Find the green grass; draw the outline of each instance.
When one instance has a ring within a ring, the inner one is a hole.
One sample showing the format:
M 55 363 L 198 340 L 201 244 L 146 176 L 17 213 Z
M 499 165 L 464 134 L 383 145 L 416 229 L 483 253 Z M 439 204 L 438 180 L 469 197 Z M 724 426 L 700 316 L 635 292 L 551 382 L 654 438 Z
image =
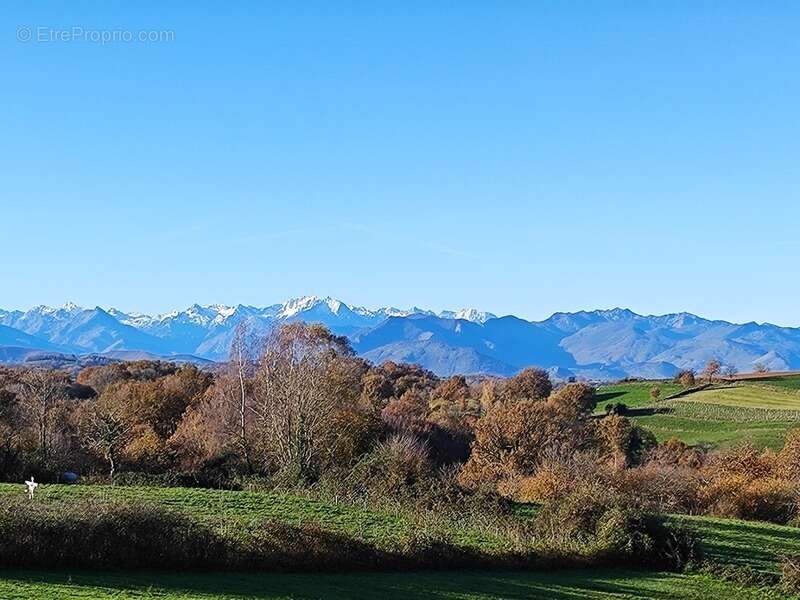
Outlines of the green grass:
M 629 408 L 637 408 L 649 406 L 652 402 L 650 394 L 653 387 L 659 387 L 661 391 L 660 398 L 665 398 L 681 390 L 682 386 L 672 382 L 651 381 L 653 382 L 645 382 L 627 383 L 600 387 L 597 392 L 597 413 L 604 413 L 606 405 L 610 403 L 623 403 Z
M 433 516 L 400 511 L 383 510 L 350 504 L 330 502 L 289 494 L 255 491 L 238 491 L 195 488 L 129 486 L 42 484 L 36 491 L 37 500 L 58 503 L 80 498 L 107 501 L 145 502 L 159 505 L 188 514 L 200 520 L 217 526 L 234 527 L 253 525 L 268 520 L 275 520 L 297 526 L 312 523 L 330 531 L 344 534 L 382 549 L 395 548 L 421 529 L 438 533 L 457 546 L 485 551 L 502 551 L 512 546 L 515 541 L 504 537 L 493 524 L 476 523 L 474 519 L 449 520 L 437 514 Z M 24 495 L 24 486 L 20 484 L 0 483 L 0 496 L 7 494 Z
M 760 448 L 780 449 L 788 430 L 800 425 L 800 395 L 791 389 L 791 385 L 800 384 L 800 377 L 795 377 L 753 381 L 746 381 L 730 386 L 720 386 L 710 389 L 698 391 L 675 400 L 662 399 L 681 390 L 681 386 L 670 382 L 627 383 L 601 387 L 598 391 L 598 413 L 602 415 L 606 404 L 622 402 L 635 411 L 629 417 L 640 425 L 650 429 L 660 442 L 675 437 L 690 445 L 707 444 L 721 449 L 747 441 Z M 661 401 L 653 402 L 650 397 L 650 389 L 657 384 L 662 390 Z M 783 387 L 774 387 L 773 382 L 783 382 Z
M 54 502 L 65 502 L 78 498 L 112 501 L 148 502 L 187 513 L 203 521 L 214 521 L 223 520 L 238 523 L 246 523 L 258 520 L 276 520 L 296 525 L 307 523 L 320 523 L 330 530 L 357 536 L 368 541 L 379 541 L 390 538 L 397 538 L 406 533 L 409 524 L 396 515 L 351 505 L 329 503 L 293 495 L 264 492 L 219 490 L 196 488 L 89 485 L 44 485 L 39 487 L 36 494 L 38 499 Z M 23 494 L 24 486 L 0 482 L 0 494 Z
M 695 392 L 686 397 L 684 401 L 697 402 L 744 408 L 759 408 L 773 410 L 792 411 L 796 413 L 795 417 L 800 418 L 800 394 L 788 389 L 750 383 L 730 386 L 721 386 Z
M 749 380 L 755 383 L 761 383 L 786 389 L 793 390 L 800 390 L 800 376 L 796 375 L 791 376 L 781 377 L 766 377 L 757 379 Z
M 707 598 L 753 600 L 765 598 L 783 599 L 789 596 L 715 580 L 706 575 L 607 570 L 558 571 L 543 573 L 509 572 L 432 572 L 323 575 L 204 573 L 117 573 L 46 571 L 0 571 L 0 597 L 6 600 L 36 599 L 41 600 L 123 600 L 149 598 L 166 600 L 209 599 L 231 600 L 238 599 L 262 600 L 299 599 L 364 600 L 378 598 L 385 600 L 520 600 L 641 599 L 664 600 L 699 600 Z
M 748 566 L 756 570 L 771 574 L 779 574 L 781 556 L 800 555 L 800 528 L 777 525 L 768 523 L 706 517 L 692 517 L 681 515 L 670 518 L 685 524 L 696 532 L 702 540 L 702 546 L 706 559 L 721 564 L 739 566 Z
M 600 599 L 651 598 L 655 600 L 717 598 L 763 598 L 762 591 L 715 580 L 704 574 L 677 574 L 598 569 L 547 572 L 456 572 L 319 574 L 192 573 L 13 570 L 0 571 L 0 599 L 38 598 L 44 600 L 158 598 L 172 600 L 194 598 L 249 599 L 310 598 L 459 599 Z M 396 540 L 416 525 L 400 514 L 282 494 L 177 488 L 42 485 L 37 493 L 43 502 L 66 503 L 78 498 L 155 502 L 209 521 L 222 518 L 238 524 L 269 518 L 295 523 L 314 521 L 328 528 L 380 542 Z M 794 528 L 730 520 L 675 516 L 699 532 L 706 555 L 718 563 L 751 567 L 766 573 L 777 573 L 780 555 L 800 553 L 800 531 Z M 0 483 L 0 494 L 24 494 L 23 485 Z M 470 539 L 477 545 L 490 543 L 477 536 Z M 529 512 L 520 506 L 519 518 L 529 518 Z M 784 598 L 772 589 L 769 598 Z
M 785 422 L 761 422 L 745 423 L 733 421 L 712 421 L 701 418 L 694 418 L 670 414 L 655 414 L 632 418 L 636 423 L 649 429 L 654 433 L 658 441 L 662 442 L 670 438 L 677 438 L 690 445 L 709 444 L 718 448 L 730 447 L 748 441 L 758 448 L 779 449 L 783 444 L 786 433 L 796 424 Z

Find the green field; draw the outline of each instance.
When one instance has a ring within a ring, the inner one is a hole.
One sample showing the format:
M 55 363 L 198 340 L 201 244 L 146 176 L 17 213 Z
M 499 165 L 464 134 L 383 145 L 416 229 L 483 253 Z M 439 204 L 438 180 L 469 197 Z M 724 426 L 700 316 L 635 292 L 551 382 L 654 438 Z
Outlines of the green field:
M 700 418 L 683 417 L 669 414 L 656 414 L 632 418 L 634 421 L 652 431 L 660 443 L 671 438 L 677 438 L 690 445 L 709 444 L 718 448 L 730 447 L 746 441 L 750 442 L 759 448 L 767 448 L 778 449 L 782 446 L 786 432 L 794 426 L 791 422 L 766 422 L 744 423 L 732 421 L 711 421 Z
M 651 392 L 653 387 L 657 387 L 661 390 L 660 398 L 663 399 L 681 390 L 681 385 L 671 382 L 637 382 L 599 387 L 597 394 L 597 413 L 604 413 L 606 404 L 623 403 L 629 408 L 638 408 L 652 405 Z
M 767 592 L 715 580 L 704 574 L 657 573 L 604 569 L 587 569 L 555 572 L 452 572 L 317 574 L 191 573 L 10 570 L 0 572 L 0 598 L 82 599 L 179 598 L 267 599 L 288 598 L 432 598 L 449 599 L 534 598 L 538 599 L 621 598 L 683 599 L 720 598 L 764 598 Z M 377 542 L 396 540 L 415 525 L 402 515 L 281 494 L 181 488 L 42 485 L 38 500 L 63 504 L 79 498 L 156 502 L 205 520 L 224 518 L 235 524 L 269 518 L 294 523 L 313 521 L 325 527 Z M 721 565 L 747 566 L 766 573 L 777 574 L 781 555 L 800 554 L 800 534 L 796 528 L 759 523 L 699 517 L 675 516 L 698 532 L 706 557 Z M 0 484 L 0 494 L 24 495 L 22 485 Z M 493 543 L 487 538 L 465 536 L 478 546 Z M 769 591 L 769 598 L 784 598 L 773 589 Z
M 277 520 L 295 525 L 306 523 L 322 523 L 328 529 L 375 542 L 398 538 L 409 530 L 409 524 L 396 515 L 355 506 L 329 503 L 293 495 L 264 492 L 220 490 L 197 488 L 90 485 L 45 485 L 37 489 L 37 499 L 50 502 L 68 502 L 73 499 L 84 498 L 105 501 L 149 502 L 186 513 L 203 521 L 225 521 L 243 524 L 257 520 Z M 24 495 L 24 486 L 0 482 L 0 494 Z
M 632 599 L 673 600 L 701 600 L 707 598 L 753 600 L 768 598 L 777 599 L 790 598 L 771 590 L 767 591 L 715 580 L 706 575 L 657 573 L 617 570 L 583 570 L 540 573 L 520 572 L 428 572 L 327 575 L 281 574 L 188 573 L 184 574 L 151 572 L 133 573 L 109 573 L 36 571 L 16 571 L 0 571 L 0 596 L 5 600 L 122 600 L 152 598 L 172 600 L 203 599 L 244 599 L 259 600 L 302 599 L 365 600 L 379 598 L 386 600 L 491 600 L 578 600 L 582 599 L 611 600 Z
M 800 375 L 791 375 L 793 376 L 778 377 L 774 376 L 769 378 L 769 376 L 762 378 L 749 380 L 754 383 L 759 383 L 791 390 L 800 390 Z
M 45 485 L 40 485 L 36 495 L 38 501 L 66 503 L 79 498 L 100 501 L 143 503 L 155 504 L 190 515 L 198 520 L 222 527 L 244 528 L 268 520 L 280 521 L 294 526 L 314 523 L 325 529 L 374 545 L 378 548 L 390 549 L 421 532 L 433 533 L 457 546 L 485 551 L 500 551 L 514 543 L 499 533 L 493 521 L 485 525 L 472 519 L 449 520 L 438 514 L 434 515 L 375 509 L 347 504 L 328 502 L 296 495 L 257 491 L 239 491 L 196 488 L 90 485 Z M 0 495 L 24 495 L 24 485 L 0 483 Z
M 722 385 L 709 389 L 697 391 L 674 400 L 663 400 L 666 396 L 681 390 L 677 384 L 658 382 L 640 382 L 601 387 L 598 391 L 598 413 L 602 413 L 606 403 L 623 403 L 634 410 L 629 416 L 637 423 L 651 430 L 660 442 L 675 437 L 691 445 L 706 444 L 722 448 L 748 441 L 759 447 L 780 448 L 788 430 L 800 426 L 800 395 L 791 387 L 800 383 L 800 377 L 738 382 L 734 385 Z M 662 389 L 661 400 L 653 403 L 649 394 L 654 384 Z M 783 384 L 780 388 L 772 384 L 779 381 Z
M 780 556 L 800 555 L 800 528 L 777 525 L 769 523 L 707 517 L 700 517 L 680 515 L 671 518 L 695 530 L 700 538 L 705 558 L 719 564 L 735 566 L 748 566 L 755 570 L 774 575 L 779 573 Z
M 721 386 L 699 391 L 686 397 L 684 401 L 698 402 L 746 408 L 759 408 L 773 410 L 800 411 L 800 399 L 800 394 L 786 388 L 781 388 L 752 383 L 727 386 Z

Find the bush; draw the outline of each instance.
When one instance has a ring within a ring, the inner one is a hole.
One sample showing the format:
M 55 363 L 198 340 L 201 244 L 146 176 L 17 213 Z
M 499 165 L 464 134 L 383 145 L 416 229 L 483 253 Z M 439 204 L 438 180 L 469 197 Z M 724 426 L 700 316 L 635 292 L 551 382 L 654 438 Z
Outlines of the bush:
M 610 487 L 636 502 L 639 507 L 649 512 L 668 513 L 696 513 L 700 504 L 698 495 L 701 482 L 697 472 L 687 467 L 649 462 L 642 466 L 630 469 L 611 471 L 607 475 Z
M 768 477 L 752 479 L 742 474 L 725 474 L 714 479 L 700 491 L 700 499 L 705 507 L 705 512 L 714 516 L 765 521 L 781 524 L 788 523 L 797 513 L 797 486 L 792 482 Z
M 628 414 L 628 406 L 624 403 L 618 402 L 620 403 L 610 403 L 606 404 L 604 409 L 606 414 L 611 414 L 615 415 L 624 416 Z
M 537 516 L 535 525 L 542 551 L 556 564 L 576 562 L 583 565 L 634 565 L 677 570 L 698 559 L 699 547 L 690 531 L 667 524 L 662 520 L 637 509 L 635 504 L 598 482 L 580 484 L 566 496 L 553 499 L 545 504 Z
M 303 571 L 364 570 L 390 565 L 397 561 L 391 554 L 377 549 L 371 545 L 339 533 L 326 530 L 316 524 L 308 523 L 295 526 L 277 521 L 268 521 L 249 528 L 242 533 L 229 552 L 229 567 L 277 571 Z
M 350 472 L 346 481 L 349 486 L 367 494 L 374 494 L 402 499 L 416 496 L 430 484 L 435 475 L 428 454 L 426 446 L 416 438 L 408 434 L 398 434 L 379 444 Z
M 197 568 L 213 565 L 220 555 L 225 556 L 225 544 L 213 531 L 190 518 L 158 507 L 144 505 L 110 504 L 82 501 L 54 504 L 3 499 L 0 503 L 0 562 L 3 566 L 32 567 L 52 567 L 61 566 L 84 567 L 151 568 Z

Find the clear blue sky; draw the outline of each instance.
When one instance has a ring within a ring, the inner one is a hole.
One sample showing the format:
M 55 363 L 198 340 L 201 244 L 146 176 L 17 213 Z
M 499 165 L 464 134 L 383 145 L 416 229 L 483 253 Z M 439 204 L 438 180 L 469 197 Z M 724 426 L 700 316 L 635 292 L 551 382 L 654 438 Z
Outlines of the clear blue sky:
M 709 317 L 799 325 L 800 207 L 800 5 L 793 2 L 361 2 L 192 4 L 190 12 L 173 3 L 105 2 L 20 2 L 0 8 L 0 236 L 0 307 L 17 308 L 66 302 L 152 312 L 211 302 L 264 305 L 296 295 L 319 294 L 370 306 L 475 307 L 539 319 L 556 310 L 625 306 L 646 314 L 689 310 Z M 174 41 L 100 43 L 85 39 L 45 42 L 50 30 L 71 32 L 75 26 L 88 31 L 173 31 Z

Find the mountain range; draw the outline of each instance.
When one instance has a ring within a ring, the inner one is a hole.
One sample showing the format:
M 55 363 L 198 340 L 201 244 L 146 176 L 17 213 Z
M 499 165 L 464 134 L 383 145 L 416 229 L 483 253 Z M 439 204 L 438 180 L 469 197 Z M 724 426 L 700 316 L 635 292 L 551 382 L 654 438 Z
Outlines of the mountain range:
M 631 377 L 665 378 L 684 368 L 699 369 L 712 358 L 741 371 L 751 371 L 758 362 L 773 370 L 800 370 L 800 329 L 752 322 L 741 324 L 705 319 L 689 313 L 643 316 L 622 308 L 555 314 L 543 321 L 529 321 L 513 316 L 499 316 L 474 309 L 435 312 L 414 307 L 406 310 L 390 307 L 375 309 L 351 306 L 332 298 L 307 296 L 264 307 L 195 304 L 186 309 L 153 316 L 103 308 L 84 309 L 71 303 L 59 308 L 39 306 L 26 311 L 0 310 L 0 363 L 29 362 L 60 355 L 80 356 L 93 355 L 110 359 L 156 357 L 203 362 L 226 360 L 235 326 L 243 320 L 254 333 L 265 332 L 277 323 L 299 321 L 323 323 L 337 334 L 347 336 L 358 354 L 376 363 L 388 360 L 418 363 L 440 375 L 481 373 L 506 376 L 532 365 L 548 368 L 556 378 L 581 377 L 598 380 Z

